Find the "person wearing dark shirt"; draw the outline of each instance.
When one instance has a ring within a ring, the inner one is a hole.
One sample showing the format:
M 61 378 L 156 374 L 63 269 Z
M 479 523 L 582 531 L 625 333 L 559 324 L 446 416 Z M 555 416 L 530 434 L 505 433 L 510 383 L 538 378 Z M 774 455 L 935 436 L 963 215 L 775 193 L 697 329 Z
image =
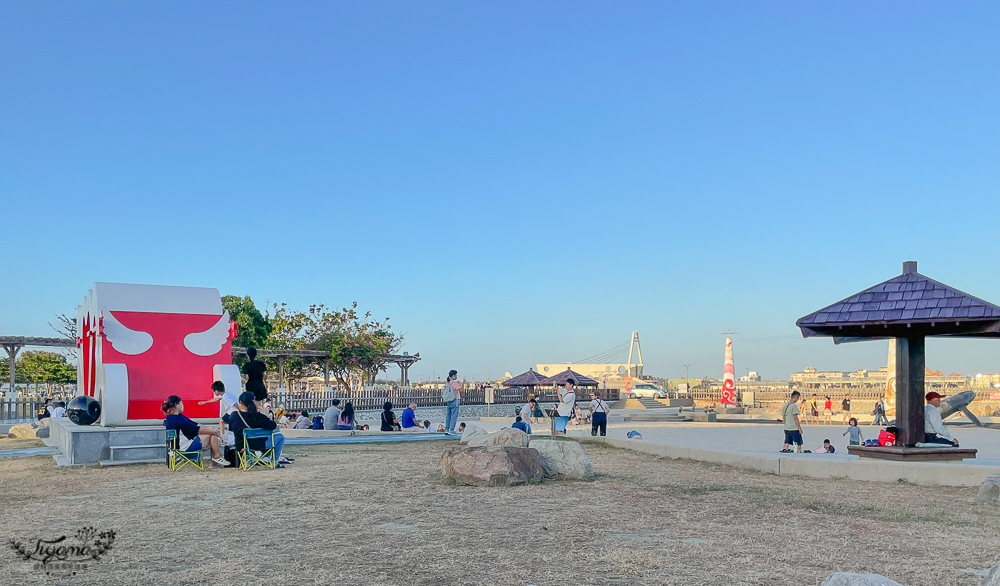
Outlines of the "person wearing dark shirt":
M 392 410 L 392 406 L 391 402 L 387 401 L 384 404 L 384 408 L 381 417 L 381 424 L 380 431 L 395 431 L 399 425 Z
M 267 369 L 263 361 L 256 360 L 257 350 L 252 346 L 247 348 L 246 354 L 249 360 L 244 366 L 242 370 L 243 374 L 247 376 L 246 390 L 253 393 L 256 401 L 264 401 L 267 397 L 267 389 L 264 383 L 264 375 Z
M 521 416 L 517 416 L 515 422 L 512 426 L 512 428 L 520 430 L 525 433 L 528 433 L 528 427 L 523 421 Z
M 225 416 L 224 420 L 234 434 L 235 446 L 238 452 L 244 448 L 244 429 L 261 429 L 272 431 L 277 427 L 274 421 L 258 411 L 255 402 L 255 395 L 249 390 L 240 395 L 236 410 Z M 273 436 L 274 455 L 277 460 L 276 468 L 291 461 L 281 455 L 285 439 L 283 435 L 276 432 Z M 270 438 L 251 438 L 247 449 L 258 451 L 263 451 L 273 446 Z
M 230 466 L 229 462 L 222 457 L 220 449 L 220 437 L 219 430 L 200 426 L 182 413 L 184 408 L 182 400 L 177 395 L 172 395 L 161 405 L 161 409 L 165 415 L 165 429 L 178 431 L 178 450 L 185 452 L 201 452 L 204 442 L 209 445 L 212 461 L 219 466 Z
M 52 403 L 51 399 L 46 399 L 44 404 L 37 412 L 37 419 L 40 421 L 51 416 L 52 407 Z
M 401 416 L 402 429 L 421 428 L 424 427 L 415 420 L 415 412 L 416 404 L 410 403 Z

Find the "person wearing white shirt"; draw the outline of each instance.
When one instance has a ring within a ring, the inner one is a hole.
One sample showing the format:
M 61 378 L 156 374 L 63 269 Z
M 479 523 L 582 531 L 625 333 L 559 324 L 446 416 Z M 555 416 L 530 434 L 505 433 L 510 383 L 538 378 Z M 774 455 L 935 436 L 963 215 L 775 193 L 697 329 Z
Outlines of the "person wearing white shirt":
M 232 392 L 227 391 L 222 381 L 214 381 L 211 386 L 213 393 L 213 399 L 198 402 L 198 405 L 203 405 L 215 402 L 218 402 L 220 406 L 219 419 L 219 433 L 220 437 L 225 437 L 225 424 L 221 418 L 235 410 L 238 399 Z
M 576 400 L 576 395 L 574 389 L 576 382 L 574 378 L 568 378 L 565 384 L 565 387 L 561 389 L 557 387 L 557 391 L 559 395 L 560 402 L 557 408 L 558 416 L 556 419 L 556 434 L 561 435 L 566 435 L 566 427 L 573 413 Z
M 945 396 L 933 391 L 926 394 L 927 405 L 925 407 L 925 443 L 949 444 L 958 447 L 959 445 L 958 441 L 953 438 L 948 429 L 944 426 L 942 417 L 939 409 L 941 400 Z
M 530 422 L 532 413 L 533 414 L 536 404 L 535 400 L 532 398 L 522 406 L 519 413 L 521 420 L 527 428 L 526 434 L 532 434 Z
M 599 430 L 602 437 L 606 436 L 607 422 L 607 415 L 610 409 L 605 401 L 599 398 L 598 393 L 595 391 L 591 393 L 592 399 L 589 408 L 591 414 L 592 430 L 592 436 L 596 436 Z
M 60 401 L 55 403 L 55 407 L 51 410 L 51 417 L 55 418 L 64 417 L 66 411 L 65 406 L 65 402 Z

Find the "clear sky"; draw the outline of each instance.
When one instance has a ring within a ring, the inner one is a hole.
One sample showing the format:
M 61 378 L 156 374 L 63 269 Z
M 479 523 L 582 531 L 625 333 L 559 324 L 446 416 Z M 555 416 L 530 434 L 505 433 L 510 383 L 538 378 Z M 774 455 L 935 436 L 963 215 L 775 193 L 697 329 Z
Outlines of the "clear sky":
M 0 335 L 47 335 L 53 314 L 72 311 L 94 280 L 202 286 L 297 306 L 358 302 L 406 333 L 406 350 L 425 358 L 410 371 L 414 379 L 454 368 L 469 377 L 521 372 L 536 363 L 579 360 L 627 341 L 631 330 L 640 331 L 647 374 L 722 376 L 724 330 L 736 331 L 736 371 L 784 378 L 793 370 L 875 368 L 885 362 L 885 342 L 835 346 L 827 339 L 802 340 L 795 319 L 900 272 L 904 260 L 919 260 L 921 273 L 1000 304 L 1000 33 L 1000 4 L 993 2 L 363 2 L 5 3 L 0 9 L 0 216 L 4 247 L 0 293 Z M 929 344 L 928 366 L 967 373 L 1000 371 L 1000 341 L 935 341 Z

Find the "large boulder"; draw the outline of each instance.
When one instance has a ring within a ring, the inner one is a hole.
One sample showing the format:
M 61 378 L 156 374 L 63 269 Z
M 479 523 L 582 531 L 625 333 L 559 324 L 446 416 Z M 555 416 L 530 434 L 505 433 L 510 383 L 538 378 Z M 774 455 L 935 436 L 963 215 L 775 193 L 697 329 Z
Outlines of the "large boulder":
M 841 572 L 836 572 L 829 575 L 821 584 L 821 586 L 904 586 L 897 582 L 883 576 L 875 574 L 861 574 Z
M 994 474 L 987 477 L 981 485 L 978 493 L 977 500 L 979 502 L 996 502 L 1000 501 L 1000 474 Z
M 515 486 L 540 481 L 544 474 L 537 450 L 529 448 L 492 446 L 480 447 L 457 447 L 446 450 L 441 459 L 442 473 L 449 478 L 453 478 L 459 485 L 490 486 Z
M 37 439 L 37 427 L 30 423 L 25 423 L 23 424 L 18 424 L 11 426 L 8 432 L 10 438 L 19 439 Z
M 585 480 L 589 481 L 594 479 L 594 473 L 592 464 L 579 443 L 570 441 L 534 439 L 530 443 L 530 447 L 538 451 L 546 477 L 554 477 L 566 480 Z
M 529 446 L 530 436 L 519 429 L 507 428 L 495 433 L 484 435 L 478 434 L 472 437 L 467 444 L 471 447 L 476 446 L 501 446 L 527 448 Z
M 36 437 L 40 439 L 50 438 L 50 429 L 47 425 L 36 429 Z
M 1000 586 L 1000 562 L 998 562 L 980 582 L 980 586 Z
M 460 439 L 460 444 L 468 444 L 471 440 L 480 435 L 485 436 L 489 433 L 484 429 L 475 425 L 467 425 Z

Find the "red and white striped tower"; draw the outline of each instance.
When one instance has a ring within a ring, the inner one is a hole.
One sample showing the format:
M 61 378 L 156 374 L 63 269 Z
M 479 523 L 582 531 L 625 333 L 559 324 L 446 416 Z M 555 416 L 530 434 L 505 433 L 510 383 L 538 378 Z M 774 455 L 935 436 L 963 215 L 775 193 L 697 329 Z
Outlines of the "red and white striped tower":
M 735 406 L 737 402 L 735 387 L 735 378 L 732 339 L 727 336 L 726 341 L 725 360 L 722 395 L 720 403 L 724 405 L 731 405 Z

